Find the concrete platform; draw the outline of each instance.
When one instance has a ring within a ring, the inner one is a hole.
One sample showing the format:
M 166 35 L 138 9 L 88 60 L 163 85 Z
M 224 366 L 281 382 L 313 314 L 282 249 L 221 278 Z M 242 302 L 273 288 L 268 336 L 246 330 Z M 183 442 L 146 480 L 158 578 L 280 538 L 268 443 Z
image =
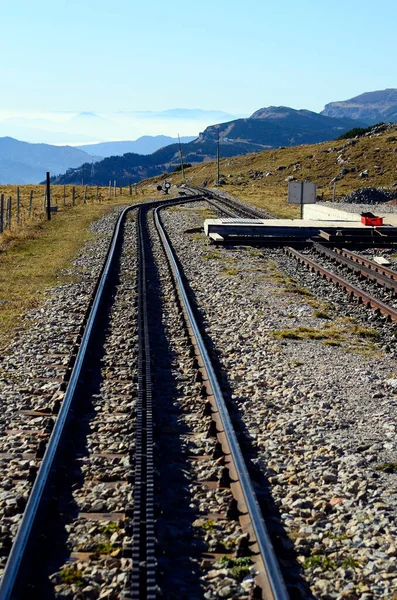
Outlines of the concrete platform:
M 251 237 L 264 237 L 268 236 L 285 237 L 298 237 L 309 238 L 318 235 L 323 231 L 335 235 L 338 230 L 344 233 L 351 231 L 357 233 L 357 230 L 362 230 L 364 234 L 374 228 L 363 225 L 360 220 L 338 220 L 332 221 L 328 220 L 290 219 L 252 219 L 230 218 L 224 218 L 222 219 L 206 219 L 204 223 L 204 228 L 205 234 L 215 240 L 222 241 L 218 238 L 223 238 L 233 236 L 241 237 L 246 236 Z M 377 231 L 394 229 L 390 224 L 385 224 L 376 228 Z
M 361 212 L 371 211 L 377 216 L 383 217 L 383 224 L 397 227 L 397 207 L 392 207 L 379 205 L 344 205 L 340 203 L 335 207 L 336 203 L 325 202 L 313 204 L 305 204 L 303 208 L 303 215 L 305 220 L 323 220 L 327 221 L 361 222 Z

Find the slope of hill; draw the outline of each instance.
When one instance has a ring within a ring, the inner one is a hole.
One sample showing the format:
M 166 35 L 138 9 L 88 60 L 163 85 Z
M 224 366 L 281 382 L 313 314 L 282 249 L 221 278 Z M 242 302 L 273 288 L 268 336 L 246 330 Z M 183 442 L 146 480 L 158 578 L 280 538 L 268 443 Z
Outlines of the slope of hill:
M 381 122 L 397 122 L 397 89 L 390 88 L 390 89 L 364 93 L 348 100 L 328 103 L 320 114 L 330 117 L 339 118 L 349 118 L 363 121 L 370 125 Z
M 257 145 L 263 148 L 268 148 L 282 146 L 292 146 L 304 143 L 315 143 L 333 139 L 357 124 L 350 119 L 334 119 L 306 110 L 297 110 L 287 107 L 272 107 L 262 108 L 252 114 L 249 118 L 236 120 L 207 128 L 198 140 L 216 140 L 218 129 L 221 140 L 228 143 L 239 141 Z
M 358 123 L 349 119 L 334 119 L 303 110 L 299 111 L 285 107 L 271 107 L 258 110 L 249 118 L 236 120 L 208 127 L 197 139 L 187 144 L 183 144 L 183 158 L 185 162 L 196 164 L 216 158 L 218 133 L 221 141 L 221 155 L 230 157 L 282 146 L 292 146 L 305 143 L 315 143 L 332 139 L 347 131 Z M 96 164 L 86 182 L 93 185 L 107 185 L 109 181 L 116 181 L 120 184 L 126 184 L 164 172 L 173 171 L 180 163 L 178 144 L 171 144 L 147 156 L 130 153 L 120 157 L 110 157 Z M 80 171 L 71 171 L 53 181 L 56 183 L 78 183 L 81 178 Z M 84 165 L 87 174 L 89 165 Z
M 89 153 L 93 153 L 98 156 L 104 157 L 117 156 L 121 156 L 126 153 L 135 153 L 145 155 L 150 154 L 163 147 L 178 142 L 178 138 L 175 138 L 163 135 L 158 135 L 156 136 L 142 136 L 133 141 L 122 141 L 106 142 L 88 145 L 77 146 L 79 149 Z M 180 139 L 181 143 L 188 143 L 196 139 L 195 136 L 182 136 Z
M 243 200 L 257 205 L 282 218 L 294 216 L 298 217 L 299 209 L 287 204 L 288 181 L 292 178 L 302 181 L 307 179 L 317 183 L 317 194 L 325 200 L 331 200 L 335 182 L 337 199 L 355 189 L 366 187 L 388 186 L 397 193 L 397 125 L 392 124 L 373 128 L 370 133 L 358 139 L 340 140 L 318 144 L 269 150 L 232 158 L 222 158 L 221 163 L 222 191 L 230 192 Z M 215 184 L 217 173 L 216 161 L 185 169 L 185 175 L 189 184 L 202 185 L 205 180 L 210 188 Z M 146 196 L 156 194 L 157 185 L 161 184 L 165 178 L 172 183 L 171 193 L 175 194 L 175 188 L 183 183 L 181 173 L 173 173 L 141 182 L 138 188 L 144 188 Z
M 33 144 L 21 141 L 8 137 L 4 137 L 0 139 L 0 183 L 4 184 L 15 183 L 37 183 L 45 177 L 46 170 L 55 174 L 66 171 L 66 169 L 76 167 L 84 162 L 91 162 L 99 159 L 80 150 L 69 146 L 54 146 L 46 144 Z

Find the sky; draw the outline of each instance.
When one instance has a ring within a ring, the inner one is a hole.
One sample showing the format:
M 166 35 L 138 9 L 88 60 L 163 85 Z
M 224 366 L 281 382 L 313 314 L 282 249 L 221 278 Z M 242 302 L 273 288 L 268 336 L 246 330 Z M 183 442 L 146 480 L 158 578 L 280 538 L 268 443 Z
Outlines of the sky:
M 397 7 L 395 0 L 379 0 L 375 3 L 362 0 L 320 2 L 313 0 L 244 0 L 202 0 L 194 3 L 178 0 L 34 0 L 18 0 L 2 6 L 2 58 L 0 64 L 0 118 L 19 115 L 61 115 L 70 112 L 91 111 L 106 116 L 122 111 L 159 111 L 178 107 L 222 110 L 232 114 L 248 115 L 264 106 L 281 105 L 320 111 L 327 102 L 347 99 L 366 91 L 397 87 L 396 68 L 397 48 L 394 42 Z

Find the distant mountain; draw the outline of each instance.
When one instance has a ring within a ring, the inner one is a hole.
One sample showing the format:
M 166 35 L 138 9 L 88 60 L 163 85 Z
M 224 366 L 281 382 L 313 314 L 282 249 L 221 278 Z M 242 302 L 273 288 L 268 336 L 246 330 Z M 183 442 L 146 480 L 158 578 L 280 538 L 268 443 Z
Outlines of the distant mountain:
M 143 136 L 133 141 L 106 142 L 95 144 L 78 146 L 79 149 L 88 152 L 92 152 L 96 155 L 103 157 L 120 156 L 126 153 L 150 154 L 162 147 L 178 142 L 178 138 L 161 135 L 157 136 Z M 181 143 L 187 143 L 197 138 L 194 136 L 184 136 L 180 138 Z
M 334 139 L 357 125 L 357 121 L 330 118 L 307 110 L 296 110 L 286 107 L 268 107 L 256 111 L 250 118 L 238 119 L 208 127 L 193 141 L 182 145 L 183 157 L 184 162 L 195 164 L 216 158 L 218 134 L 221 142 L 221 157 L 230 157 L 282 146 L 290 146 L 315 143 Z M 178 144 L 171 144 L 160 149 L 149 155 L 127 153 L 120 157 L 114 156 L 106 158 L 95 165 L 92 171 L 86 164 L 87 183 L 95 185 L 107 185 L 110 180 L 124 185 L 173 170 L 178 166 L 180 161 Z M 81 177 L 80 171 L 70 171 L 61 177 L 54 179 L 54 183 L 77 183 Z
M 69 168 L 74 168 L 82 164 L 82 162 L 92 162 L 98 160 L 98 157 L 90 155 L 83 151 L 69 146 L 54 146 L 46 144 L 33 144 L 20 141 L 10 137 L 2 137 L 0 140 L 0 184 L 20 184 L 37 183 L 44 179 L 46 170 L 55 175 L 63 172 Z
M 334 139 L 352 127 L 357 126 L 357 122 L 349 119 L 335 119 L 323 116 L 308 110 L 297 110 L 287 107 L 277 107 L 272 106 L 255 111 L 249 118 L 236 120 L 207 128 L 199 139 L 205 141 L 217 139 L 218 131 L 222 141 L 228 144 L 244 143 L 251 147 L 247 152 L 281 146 L 293 146 L 305 143 L 309 144 Z
M 381 122 L 397 122 L 397 89 L 389 88 L 389 89 L 364 93 L 348 100 L 342 101 L 332 102 L 326 105 L 324 109 L 320 114 L 330 117 L 337 118 L 349 118 L 362 121 L 369 125 Z
M 31 143 L 46 143 L 51 144 L 64 143 L 77 143 L 92 142 L 101 139 L 97 136 L 83 134 L 78 131 L 74 133 L 70 132 L 58 131 L 63 127 L 63 123 L 50 122 L 48 127 L 45 120 L 35 119 L 11 118 L 0 121 L 0 137 L 10 137 L 22 140 L 27 140 Z

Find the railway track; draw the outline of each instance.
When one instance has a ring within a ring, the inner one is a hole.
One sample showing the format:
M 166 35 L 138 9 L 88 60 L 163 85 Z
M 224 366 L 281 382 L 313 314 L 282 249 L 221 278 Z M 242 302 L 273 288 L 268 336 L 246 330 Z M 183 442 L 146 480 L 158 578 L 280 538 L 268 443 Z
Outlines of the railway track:
M 318 243 L 314 243 L 313 248 L 316 253 L 331 259 L 335 263 L 340 265 L 361 278 L 374 282 L 378 285 L 397 294 L 397 272 L 387 269 L 368 259 L 361 257 L 357 254 L 344 249 L 333 249 L 325 247 Z
M 343 290 L 352 297 L 357 298 L 359 302 L 374 310 L 388 319 L 393 321 L 397 321 L 397 311 L 389 305 L 383 302 L 361 288 L 354 285 L 350 282 L 324 267 L 308 256 L 290 247 L 285 247 L 284 252 L 322 277 L 332 282 Z M 315 248 L 318 252 L 332 258 L 334 261 L 346 266 L 356 273 L 390 290 L 396 291 L 396 285 L 393 280 L 380 273 L 376 272 L 374 266 L 365 266 L 360 264 L 329 249 L 316 245 Z
M 274 218 L 270 214 L 257 208 L 227 197 L 204 187 L 194 186 L 189 186 L 188 189 L 193 193 L 200 193 L 204 199 L 224 213 L 231 217 L 253 218 L 257 218 L 261 219 L 266 218 Z
M 282 599 L 288 597 L 253 488 L 216 375 L 183 284 L 183 278 L 161 222 L 160 208 L 202 199 L 201 189 L 197 195 L 183 199 L 174 199 L 125 209 L 117 223 L 106 263 L 100 277 L 70 378 L 58 415 L 54 419 L 54 427 L 32 487 L 19 529 L 11 549 L 1 583 L 0 599 L 25 598 L 35 590 L 48 590 L 43 581 L 48 575 L 39 561 L 31 558 L 43 545 L 39 538 L 51 538 L 45 531 L 45 510 L 52 504 L 55 488 L 58 508 L 62 503 L 63 485 L 73 480 L 68 474 L 59 489 L 59 478 L 54 476 L 73 445 L 73 414 L 77 413 L 83 421 L 89 418 L 77 406 L 89 388 L 89 408 L 93 414 L 103 408 L 95 400 L 104 393 L 98 383 L 104 376 L 100 366 L 93 366 L 92 361 L 104 356 L 94 349 L 106 315 L 110 315 L 113 290 L 117 277 L 117 263 L 122 259 L 122 240 L 129 212 L 136 214 L 136 228 L 138 273 L 136 284 L 130 281 L 122 294 L 122 307 L 131 299 L 133 310 L 129 319 L 133 319 L 135 303 L 133 287 L 137 295 L 137 339 L 138 355 L 135 359 L 134 343 L 119 333 L 123 348 L 129 348 L 132 363 L 130 369 L 124 370 L 122 356 L 111 355 L 110 367 L 117 375 L 115 385 L 116 406 L 109 400 L 110 413 L 93 424 L 96 428 L 109 430 L 110 434 L 120 436 L 120 452 L 115 452 L 107 440 L 90 451 L 93 466 L 99 457 L 110 464 L 123 464 L 126 468 L 113 472 L 109 466 L 108 479 L 100 483 L 105 498 L 111 498 L 115 488 L 120 491 L 118 501 L 92 502 L 87 511 L 86 495 L 90 469 L 88 462 L 82 470 L 88 477 L 73 496 L 77 511 L 77 525 L 68 524 L 69 530 L 86 523 L 85 536 L 90 528 L 107 538 L 97 544 L 95 554 L 98 565 L 103 566 L 110 557 L 101 555 L 101 550 L 110 549 L 107 536 L 116 542 L 111 548 L 115 558 L 124 557 L 119 593 L 121 598 L 154 599 L 159 593 L 156 577 L 158 550 L 156 542 L 155 458 L 153 452 L 154 446 L 151 365 L 154 353 L 149 310 L 153 310 L 151 274 L 154 268 L 147 228 L 148 211 L 155 208 L 155 222 L 172 270 L 176 288 L 190 340 L 190 352 L 203 395 L 204 413 L 211 420 L 210 433 L 217 438 L 217 458 L 222 457 L 222 486 L 231 489 L 234 498 L 233 507 L 234 518 L 239 515 L 240 526 L 249 543 L 246 549 L 257 571 L 255 597 Z M 80 586 L 81 569 L 75 567 L 86 559 L 93 547 L 86 543 L 86 549 L 70 557 L 75 561 L 52 581 L 61 588 L 71 584 L 69 577 Z M 117 412 L 116 404 L 127 394 L 131 401 L 132 414 L 123 426 L 126 412 Z M 79 441 L 72 461 L 81 460 L 82 447 Z M 138 385 L 135 399 L 134 380 Z M 92 372 L 97 374 L 90 384 Z M 62 516 L 68 511 L 63 505 Z M 133 500 L 129 500 L 133 488 Z

